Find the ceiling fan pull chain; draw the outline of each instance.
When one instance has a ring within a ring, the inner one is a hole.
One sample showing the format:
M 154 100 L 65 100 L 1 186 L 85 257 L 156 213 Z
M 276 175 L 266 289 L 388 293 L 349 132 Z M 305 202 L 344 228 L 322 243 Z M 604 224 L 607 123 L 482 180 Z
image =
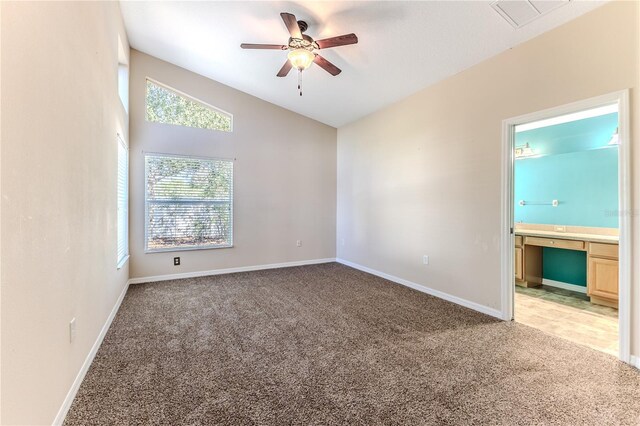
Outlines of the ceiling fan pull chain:
M 302 74 L 303 72 L 300 68 L 298 75 L 298 85 L 299 95 L 302 96 Z

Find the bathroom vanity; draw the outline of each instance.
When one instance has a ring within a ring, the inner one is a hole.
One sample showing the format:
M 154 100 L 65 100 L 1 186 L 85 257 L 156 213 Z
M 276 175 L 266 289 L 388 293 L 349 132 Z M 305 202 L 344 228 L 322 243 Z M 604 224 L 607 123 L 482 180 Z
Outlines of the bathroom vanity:
M 587 253 L 587 287 L 586 291 L 592 303 L 618 308 L 618 230 L 613 228 L 600 228 L 554 225 L 517 224 L 515 230 L 515 283 L 520 286 L 527 287 L 535 287 L 543 284 L 542 261 L 542 251 L 544 247 L 583 251 Z

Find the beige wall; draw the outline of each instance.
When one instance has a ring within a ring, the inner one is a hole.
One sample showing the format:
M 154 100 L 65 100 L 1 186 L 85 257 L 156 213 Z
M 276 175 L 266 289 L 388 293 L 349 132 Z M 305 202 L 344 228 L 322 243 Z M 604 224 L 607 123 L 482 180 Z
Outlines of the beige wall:
M 132 278 L 335 257 L 336 177 L 336 129 L 294 113 L 140 52 L 132 50 L 130 92 L 131 103 L 130 222 L 131 274 Z M 236 159 L 234 167 L 234 248 L 154 253 L 144 253 L 144 151 Z M 145 120 L 145 86 L 146 76 L 234 114 L 233 133 L 152 123 Z M 181 256 L 181 266 L 173 266 L 173 256 Z M 295 240 L 302 240 L 302 246 L 297 248 Z
M 51 424 L 127 281 L 129 269 L 116 270 L 116 201 L 117 131 L 127 136 L 127 120 L 117 92 L 118 34 L 126 39 L 117 2 L 93 3 L 59 3 L 1 2 L 1 43 L 2 58 L 1 209 L 2 249 L 1 268 L 1 424 Z M 77 322 L 77 337 L 74 343 L 69 343 L 69 322 L 74 316 Z
M 639 212 L 640 149 L 636 149 L 639 120 L 639 30 L 640 14 L 637 2 L 621 2 L 606 5 L 565 25 L 499 55 L 393 105 L 338 130 L 338 192 L 337 257 L 496 309 L 500 309 L 501 123 L 504 119 L 627 88 L 631 89 L 634 212 Z M 634 256 L 637 261 L 640 236 L 638 217 L 634 214 Z M 640 262 L 635 261 L 633 273 L 634 297 L 638 297 Z M 422 265 L 423 254 L 430 255 L 430 266 Z

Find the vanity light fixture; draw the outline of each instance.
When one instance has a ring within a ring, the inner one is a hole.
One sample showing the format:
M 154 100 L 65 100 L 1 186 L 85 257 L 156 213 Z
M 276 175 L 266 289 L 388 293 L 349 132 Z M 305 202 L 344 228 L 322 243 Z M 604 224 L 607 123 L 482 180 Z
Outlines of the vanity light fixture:
M 527 142 L 524 146 L 516 147 L 515 150 L 515 157 L 516 159 L 521 158 L 534 156 L 535 154 L 534 150 L 530 147 L 528 143 Z

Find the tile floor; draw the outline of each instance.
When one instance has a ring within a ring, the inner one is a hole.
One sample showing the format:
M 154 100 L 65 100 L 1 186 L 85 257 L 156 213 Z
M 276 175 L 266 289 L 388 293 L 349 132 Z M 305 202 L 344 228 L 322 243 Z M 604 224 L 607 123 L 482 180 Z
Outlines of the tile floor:
M 589 303 L 589 297 L 583 294 L 547 286 L 535 288 L 525 288 L 516 286 L 514 314 L 516 321 L 579 344 L 585 345 L 618 357 L 618 313 L 616 309 Z

